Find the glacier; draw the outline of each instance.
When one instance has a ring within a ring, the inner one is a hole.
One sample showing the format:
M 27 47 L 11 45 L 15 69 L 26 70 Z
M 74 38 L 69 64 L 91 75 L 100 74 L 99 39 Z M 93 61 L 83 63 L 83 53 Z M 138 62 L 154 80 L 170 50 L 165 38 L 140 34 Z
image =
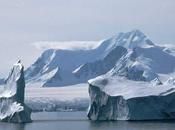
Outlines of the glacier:
M 19 123 L 23 123 L 30 122 L 32 121 L 30 116 L 31 112 L 31 109 L 27 106 L 25 105 L 24 101 L 25 85 L 24 72 L 24 68 L 22 64 L 21 64 L 19 60 L 18 63 L 14 64 L 14 65 L 7 79 L 6 79 L 4 87 L 0 94 L 0 121 L 6 122 Z
M 47 111 L 86 111 L 88 107 L 89 103 L 88 86 L 87 82 L 86 84 L 79 84 L 73 85 L 66 87 L 39 87 L 39 85 L 35 84 L 32 85 L 34 86 L 26 87 L 25 92 L 26 90 L 25 98 L 25 102 L 32 110 L 32 112 Z

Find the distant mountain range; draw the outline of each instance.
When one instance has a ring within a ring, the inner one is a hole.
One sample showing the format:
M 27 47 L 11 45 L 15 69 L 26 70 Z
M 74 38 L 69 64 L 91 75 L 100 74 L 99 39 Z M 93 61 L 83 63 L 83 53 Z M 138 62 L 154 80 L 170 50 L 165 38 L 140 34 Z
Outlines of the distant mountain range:
M 42 86 L 47 87 L 55 87 L 73 85 L 75 84 L 87 82 L 88 80 L 107 73 L 113 75 L 124 76 L 131 80 L 140 81 L 147 81 L 149 82 L 156 79 L 159 81 L 159 74 L 166 74 L 174 72 L 175 66 L 175 57 L 170 49 L 169 49 L 155 45 L 145 34 L 138 30 L 134 30 L 126 33 L 121 33 L 103 41 L 97 48 L 89 50 L 73 50 L 49 49 L 43 52 L 39 58 L 25 71 L 26 82 L 29 84 L 36 83 L 41 83 Z

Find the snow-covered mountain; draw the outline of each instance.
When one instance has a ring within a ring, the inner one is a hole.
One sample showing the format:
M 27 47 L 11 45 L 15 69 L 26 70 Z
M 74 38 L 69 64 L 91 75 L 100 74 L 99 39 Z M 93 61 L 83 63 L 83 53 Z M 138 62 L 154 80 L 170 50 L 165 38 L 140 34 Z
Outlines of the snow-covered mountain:
M 42 55 L 38 58 L 34 64 L 25 71 L 25 75 L 27 80 L 27 82 L 42 82 L 43 84 L 47 82 L 48 80 L 48 83 L 47 84 L 51 82 L 50 80 L 52 80 L 53 83 L 51 84 L 54 86 L 58 86 L 74 84 L 81 81 L 75 81 L 78 79 L 72 79 L 73 77 L 72 78 L 73 73 L 72 72 L 83 64 L 87 62 L 92 62 L 97 60 L 98 59 L 103 58 L 103 56 L 101 54 L 105 51 L 103 47 L 101 47 L 97 49 L 87 50 L 65 50 L 55 49 L 51 49 L 44 51 Z M 68 81 L 68 80 L 72 80 L 73 81 Z M 60 75 L 60 77 L 57 76 Z M 53 78 L 55 77 L 56 79 Z
M 121 33 L 103 41 L 97 48 L 89 50 L 70 50 L 50 49 L 45 51 L 36 61 L 36 62 L 25 71 L 26 77 L 28 83 L 40 82 L 44 86 L 62 86 L 71 85 L 79 83 L 83 83 L 90 79 L 106 73 L 113 75 L 118 75 L 127 77 L 129 79 L 135 80 L 150 81 L 156 78 L 159 79 L 159 74 L 167 74 L 173 72 L 175 68 L 175 58 L 171 52 L 166 48 L 157 46 L 150 40 L 139 30 L 135 30 L 130 32 L 125 33 Z

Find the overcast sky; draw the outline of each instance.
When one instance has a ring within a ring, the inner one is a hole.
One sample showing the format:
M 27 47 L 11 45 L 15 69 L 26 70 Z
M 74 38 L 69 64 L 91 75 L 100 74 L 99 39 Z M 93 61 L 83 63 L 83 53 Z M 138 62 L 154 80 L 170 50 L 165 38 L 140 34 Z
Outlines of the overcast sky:
M 23 60 L 25 67 L 32 63 L 41 52 L 41 50 L 37 50 L 33 45 L 33 43 L 37 44 L 38 41 L 41 45 L 41 41 L 47 41 L 47 43 L 50 41 L 95 41 L 107 38 L 119 32 L 124 32 L 129 31 L 134 29 L 138 29 L 142 31 L 151 38 L 151 40 L 157 44 L 168 43 L 175 44 L 175 0 L 0 0 L 0 57 L 1 61 L 0 68 L 0 75 L 6 74 L 9 67 L 19 58 Z

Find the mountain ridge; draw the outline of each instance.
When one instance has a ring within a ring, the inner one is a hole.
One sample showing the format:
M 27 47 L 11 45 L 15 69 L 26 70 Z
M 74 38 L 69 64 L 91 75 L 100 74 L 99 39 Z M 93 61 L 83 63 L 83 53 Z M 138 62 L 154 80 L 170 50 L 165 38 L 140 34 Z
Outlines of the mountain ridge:
M 118 73 L 119 76 L 128 76 L 129 79 L 134 80 L 139 80 L 150 81 L 154 79 L 159 77 L 157 73 L 162 73 L 166 74 L 174 71 L 175 61 L 175 57 L 163 49 L 165 48 L 155 45 L 145 34 L 138 30 L 134 30 L 126 33 L 121 33 L 103 41 L 99 46 L 93 49 L 89 50 L 70 50 L 50 49 L 45 51 L 36 61 L 36 62 L 25 71 L 27 82 L 30 83 L 31 81 L 36 82 L 42 82 L 42 85 L 46 87 L 65 86 L 70 85 L 87 82 L 90 79 L 106 73 L 114 69 L 115 66 L 120 66 L 118 62 L 123 60 L 121 58 L 132 51 L 134 53 L 127 60 L 124 68 L 117 68 L 124 71 L 125 71 L 125 75 L 122 75 L 122 73 Z M 135 75 L 131 75 L 136 71 L 141 74 L 139 75 L 143 77 L 138 77 L 136 79 Z M 50 73 L 50 78 L 42 79 L 43 75 L 48 75 L 46 74 Z M 164 61 L 166 61 L 170 65 L 166 66 Z M 141 67 L 143 71 L 140 71 Z M 149 77 L 144 77 L 145 75 Z M 54 71 L 54 73 L 50 72 Z M 134 76 L 135 78 L 131 77 Z

